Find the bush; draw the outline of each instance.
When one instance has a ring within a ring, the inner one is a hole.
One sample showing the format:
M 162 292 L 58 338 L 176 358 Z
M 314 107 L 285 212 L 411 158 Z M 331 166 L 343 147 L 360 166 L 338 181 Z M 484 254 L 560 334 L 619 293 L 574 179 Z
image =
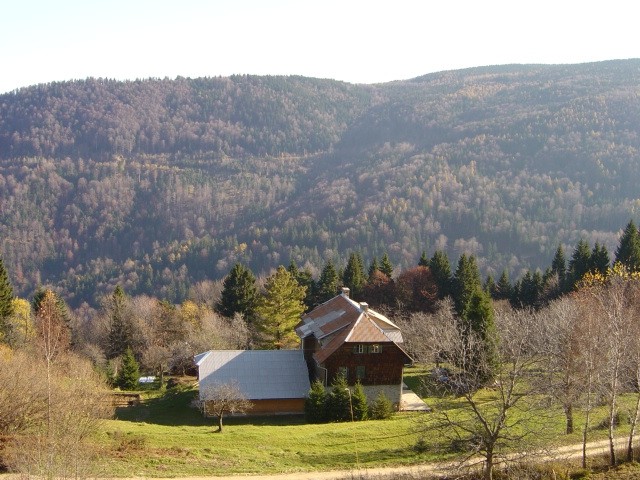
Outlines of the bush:
M 393 406 L 391 402 L 385 394 L 381 391 L 376 398 L 376 399 L 370 408 L 370 415 L 372 419 L 387 419 L 391 417 L 394 413 Z
M 307 398 L 305 401 L 305 417 L 308 423 L 321 423 L 326 421 L 326 403 L 327 395 L 324 386 L 321 381 L 315 380 L 312 385 Z

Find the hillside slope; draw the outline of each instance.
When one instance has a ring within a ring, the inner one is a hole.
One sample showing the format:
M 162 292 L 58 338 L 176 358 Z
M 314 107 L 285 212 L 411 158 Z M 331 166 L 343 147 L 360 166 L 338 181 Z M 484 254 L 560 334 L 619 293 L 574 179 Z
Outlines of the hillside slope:
M 422 251 L 445 247 L 453 261 L 462 251 L 477 254 L 483 271 L 498 273 L 507 268 L 514 279 L 525 268 L 547 267 L 559 242 L 570 250 L 580 238 L 615 248 L 620 230 L 631 217 L 637 220 L 640 149 L 640 60 L 630 60 L 568 66 L 501 66 L 437 73 L 407 81 L 368 86 L 299 77 L 242 77 L 124 82 L 92 80 L 36 86 L 0 96 L 0 249 L 19 292 L 27 296 L 38 283 L 55 283 L 73 304 L 96 298 L 120 281 L 130 293 L 148 293 L 180 301 L 194 282 L 222 277 L 236 260 L 247 262 L 258 274 L 293 259 L 316 270 L 329 258 L 343 260 L 351 250 L 361 250 L 366 262 L 387 250 L 395 264 L 413 265 Z

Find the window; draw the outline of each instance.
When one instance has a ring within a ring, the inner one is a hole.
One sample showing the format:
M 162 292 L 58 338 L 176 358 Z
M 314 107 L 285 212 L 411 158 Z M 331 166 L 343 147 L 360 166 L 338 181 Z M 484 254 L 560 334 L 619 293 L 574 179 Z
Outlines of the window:
M 379 344 L 374 344 L 370 346 L 370 353 L 381 353 L 381 349 Z
M 366 346 L 363 344 L 358 344 L 357 347 L 357 353 L 360 354 L 366 353 Z
M 365 366 L 357 366 L 356 369 L 356 379 L 359 380 L 364 380 L 365 376 Z

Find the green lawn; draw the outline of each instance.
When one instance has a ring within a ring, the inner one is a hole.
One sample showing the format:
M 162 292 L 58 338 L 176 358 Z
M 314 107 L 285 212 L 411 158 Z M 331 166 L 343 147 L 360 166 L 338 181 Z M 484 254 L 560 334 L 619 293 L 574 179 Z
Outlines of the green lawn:
M 194 475 L 211 475 L 290 472 L 356 468 L 356 457 L 360 467 L 385 466 L 420 463 L 451 458 L 452 453 L 443 453 L 447 447 L 436 433 L 419 433 L 418 428 L 430 422 L 435 413 L 399 413 L 389 420 L 309 425 L 300 416 L 239 417 L 226 419 L 224 433 L 215 433 L 214 419 L 204 419 L 199 412 L 188 405 L 197 392 L 189 387 L 180 387 L 162 392 L 144 392 L 145 401 L 139 406 L 118 409 L 115 420 L 106 420 L 97 438 L 110 473 L 117 476 L 143 476 L 164 477 Z M 454 416 L 461 405 L 460 399 L 449 397 L 444 400 L 426 396 L 426 392 L 420 390 L 420 379 L 428 373 L 425 368 L 416 367 L 407 370 L 405 382 L 426 399 L 427 403 L 446 409 Z M 555 423 L 552 427 L 557 433 L 557 443 L 579 443 L 581 439 L 579 433 L 569 436 L 563 435 L 563 419 L 558 408 Z M 606 428 L 602 427 L 590 431 L 590 440 L 606 437 Z M 424 440 L 422 454 L 413 448 L 420 437 Z M 596 426 L 606 416 L 603 406 L 597 413 Z M 581 416 L 576 412 L 576 428 L 580 428 Z M 491 392 L 480 392 L 491 403 Z M 620 425 L 620 435 L 628 429 L 627 425 Z M 633 402 L 630 397 L 622 402 Z

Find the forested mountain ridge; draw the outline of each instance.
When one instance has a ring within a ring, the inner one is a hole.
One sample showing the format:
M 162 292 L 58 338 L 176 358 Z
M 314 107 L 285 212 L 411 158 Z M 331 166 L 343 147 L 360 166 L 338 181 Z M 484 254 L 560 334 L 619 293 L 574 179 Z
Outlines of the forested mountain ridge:
M 414 265 L 423 249 L 446 248 L 451 258 L 463 252 L 475 253 L 484 272 L 499 272 L 506 267 L 515 279 L 524 268 L 547 267 L 559 242 L 570 248 L 581 238 L 602 243 L 614 250 L 621 228 L 637 214 L 640 149 L 640 60 L 628 60 L 566 66 L 498 66 L 431 74 L 411 80 L 368 86 L 299 77 L 241 77 L 123 82 L 92 80 L 35 86 L 0 96 L 0 249 L 18 290 L 25 294 L 44 281 L 56 285 L 72 303 L 94 299 L 120 282 L 131 293 L 149 292 L 177 302 L 194 282 L 223 277 L 235 261 L 244 261 L 259 274 L 291 260 L 317 268 L 329 257 L 341 262 L 353 249 L 361 251 L 366 262 L 386 250 L 397 265 Z

